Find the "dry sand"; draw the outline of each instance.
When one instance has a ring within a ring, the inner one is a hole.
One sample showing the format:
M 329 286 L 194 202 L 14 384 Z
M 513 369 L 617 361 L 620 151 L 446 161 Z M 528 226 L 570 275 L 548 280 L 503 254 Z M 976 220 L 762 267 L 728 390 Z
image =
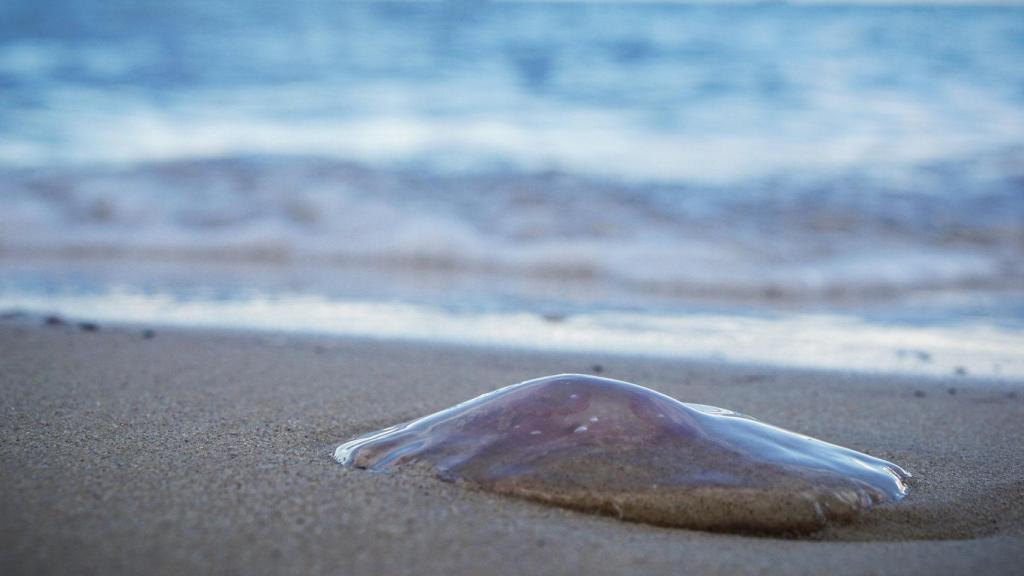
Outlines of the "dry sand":
M 1024 573 L 1024 385 L 953 377 L 945 380 L 887 377 L 594 355 L 544 353 L 335 338 L 158 329 L 154 338 L 145 338 L 141 327 L 82 329 L 73 324 L 41 327 L 38 318 L 10 318 L 0 321 L 0 565 L 4 574 L 218 573 L 229 574 L 732 574 L 955 574 Z M 335 445 L 355 435 L 427 413 L 519 380 L 560 372 L 593 372 L 599 363 L 603 375 L 647 385 L 684 401 L 711 404 L 745 412 L 771 423 L 892 460 L 916 475 L 912 493 L 903 504 L 877 510 L 855 522 L 800 540 L 714 534 L 636 524 L 468 490 L 427 477 L 404 474 L 382 475 L 344 468 L 330 458 Z

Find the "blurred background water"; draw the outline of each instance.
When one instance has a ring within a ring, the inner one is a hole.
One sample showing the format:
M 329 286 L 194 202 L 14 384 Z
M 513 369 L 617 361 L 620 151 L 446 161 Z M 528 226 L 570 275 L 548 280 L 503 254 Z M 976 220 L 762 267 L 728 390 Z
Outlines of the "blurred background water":
M 86 314 L 84 297 L 105 299 L 115 320 L 118 303 L 149 295 L 161 304 L 274 301 L 333 303 L 340 323 L 344 303 L 412 305 L 459 317 L 527 313 L 560 323 L 567 317 L 629 312 L 637 330 L 694 336 L 682 326 L 652 328 L 657 318 L 793 318 L 792 313 L 851 318 L 876 326 L 992 331 L 1005 366 L 1022 360 L 1011 351 L 1024 332 L 1024 8 L 1017 6 L 718 4 L 603 2 L 130 2 L 7 0 L 0 13 L 0 305 Z M 999 373 L 989 358 L 980 372 Z M 210 304 L 205 317 L 228 308 Z

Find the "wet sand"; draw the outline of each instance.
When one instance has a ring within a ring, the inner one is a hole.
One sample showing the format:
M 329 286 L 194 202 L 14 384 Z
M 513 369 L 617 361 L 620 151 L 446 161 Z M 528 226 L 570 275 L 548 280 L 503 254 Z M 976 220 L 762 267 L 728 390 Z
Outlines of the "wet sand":
M 5 574 L 105 573 L 346 574 L 823 574 L 954 574 L 1015 573 L 1024 561 L 1024 455 L 1024 385 L 954 376 L 944 379 L 877 376 L 596 355 L 560 354 L 320 337 L 158 329 L 100 326 L 87 330 L 74 323 L 44 325 L 39 318 L 7 318 L 0 325 L 0 562 Z M 799 539 L 739 536 L 646 526 L 474 491 L 416 474 L 376 474 L 344 468 L 331 459 L 332 448 L 355 435 L 435 411 L 487 391 L 532 377 L 561 372 L 594 372 L 648 386 L 688 402 L 711 404 L 745 412 L 768 422 L 896 462 L 916 476 L 911 494 L 901 505 L 878 509 L 852 523 Z

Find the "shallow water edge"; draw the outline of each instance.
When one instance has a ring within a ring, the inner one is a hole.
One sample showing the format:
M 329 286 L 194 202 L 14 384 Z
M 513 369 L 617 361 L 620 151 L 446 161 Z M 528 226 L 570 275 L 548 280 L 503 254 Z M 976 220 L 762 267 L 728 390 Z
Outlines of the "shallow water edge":
M 435 305 L 365 299 L 342 299 L 302 293 L 249 294 L 227 298 L 216 294 L 193 295 L 186 299 L 171 293 L 116 288 L 100 293 L 43 293 L 9 290 L 0 292 L 0 311 L 63 315 L 92 321 L 336 335 L 571 352 L 601 352 L 665 358 L 696 359 L 775 366 L 940 376 L 954 375 L 1016 380 L 1024 377 L 1024 334 L 1014 328 L 977 320 L 925 325 L 882 321 L 850 314 L 819 312 L 782 312 L 760 313 L 701 310 L 691 312 L 657 313 L 617 310 L 592 310 L 560 315 L 510 309 L 464 311 Z

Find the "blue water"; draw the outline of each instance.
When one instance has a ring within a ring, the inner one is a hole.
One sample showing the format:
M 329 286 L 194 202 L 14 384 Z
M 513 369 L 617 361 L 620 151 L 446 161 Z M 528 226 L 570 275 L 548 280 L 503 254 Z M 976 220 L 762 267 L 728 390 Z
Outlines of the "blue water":
M 334 301 L 410 303 L 466 313 L 490 311 L 569 314 L 624 310 L 671 315 L 738 305 L 759 314 L 797 309 L 921 326 L 963 321 L 1020 332 L 1024 289 L 1024 8 L 971 6 L 690 5 L 666 3 L 311 2 L 307 3 L 12 1 L 0 7 L 0 296 L 14 305 L 22 295 L 170 294 L 177 299 L 308 294 Z
M 0 28 L 0 124 L 6 136 L 0 159 L 13 164 L 126 161 L 247 153 L 301 153 L 447 169 L 556 169 L 638 179 L 718 181 L 801 172 L 865 170 L 870 162 L 901 171 L 910 165 L 970 161 L 1011 153 L 1018 160 L 1024 122 L 1024 9 L 951 7 L 697 6 L 662 4 L 321 2 L 303 4 L 211 2 L 149 3 L 8 1 Z

